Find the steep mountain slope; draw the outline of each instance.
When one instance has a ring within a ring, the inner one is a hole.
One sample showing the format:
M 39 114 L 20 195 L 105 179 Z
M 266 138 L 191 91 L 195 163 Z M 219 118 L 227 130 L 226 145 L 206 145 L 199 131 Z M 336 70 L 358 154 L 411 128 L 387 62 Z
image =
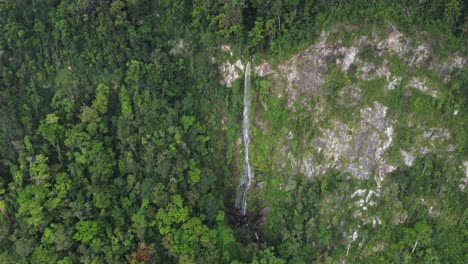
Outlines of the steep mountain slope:
M 420 247 L 419 260 L 426 260 L 435 248 L 431 245 L 442 239 L 441 222 L 450 230 L 462 223 L 468 177 L 466 92 L 466 58 L 460 52 L 441 55 L 438 50 L 439 41 L 427 37 L 424 32 L 416 36 L 406 36 L 391 25 L 385 28 L 375 28 L 366 34 L 355 27 L 335 26 L 331 31 L 323 31 L 314 44 L 287 60 L 273 66 L 257 58 L 256 100 L 251 156 L 256 177 L 256 196 L 249 201 L 253 211 L 264 217 L 258 227 L 271 242 L 286 251 L 297 246 L 297 253 L 308 247 L 326 246 L 328 252 L 333 252 L 333 259 L 369 261 L 382 252 L 402 251 L 402 257 Z M 225 84 L 241 74 L 233 74 L 234 64 L 230 67 L 223 66 Z M 280 228 L 280 236 L 273 235 Z
M 370 0 L 157 0 L 45 0 L 1 0 L 0 5 L 0 263 L 272 263 L 465 263 L 467 250 L 466 215 L 467 187 L 467 59 L 468 5 L 460 0 L 422 0 L 418 1 Z M 235 206 L 235 194 L 244 171 L 244 189 L 249 201 Z

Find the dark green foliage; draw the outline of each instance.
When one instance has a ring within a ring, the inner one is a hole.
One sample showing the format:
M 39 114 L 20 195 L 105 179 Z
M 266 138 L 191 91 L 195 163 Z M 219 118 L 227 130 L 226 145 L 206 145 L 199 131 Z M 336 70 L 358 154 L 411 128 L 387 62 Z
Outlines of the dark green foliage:
M 254 165 L 265 181 L 265 204 L 256 205 L 258 212 L 263 205 L 272 209 L 260 231 L 265 241 L 257 244 L 228 223 L 225 206 L 233 203 L 230 194 L 236 183 L 230 169 L 236 165 L 235 142 L 239 132 L 243 92 L 241 81 L 236 81 L 231 89 L 219 86 L 218 66 L 210 58 L 217 55 L 219 44 L 230 43 L 236 53 L 263 53 L 277 63 L 309 43 L 321 30 L 338 22 L 377 23 L 392 21 L 406 31 L 414 30 L 413 26 L 428 28 L 440 37 L 439 50 L 458 48 L 466 31 L 466 6 L 460 1 L 425 1 L 425 6 L 412 1 L 331 1 L 319 0 L 267 1 L 253 0 L 137 1 L 8 0 L 0 2 L 0 263 L 123 263 L 128 262 L 167 263 L 229 263 L 239 261 L 258 263 L 304 263 L 332 261 L 346 250 L 340 233 L 356 224 L 350 219 L 344 226 L 337 221 L 349 212 L 321 209 L 339 205 L 350 188 L 345 176 L 332 170 L 319 181 L 308 182 L 301 177 L 267 177 L 272 165 L 267 158 L 275 153 L 260 130 L 252 130 L 258 140 L 253 143 Z M 353 262 L 400 262 L 405 261 L 462 263 L 464 242 L 462 211 L 466 197 L 451 185 L 452 194 L 438 187 L 444 173 L 460 178 L 461 171 L 444 166 L 442 161 L 430 156 L 412 169 L 403 169 L 393 174 L 399 188 L 395 195 L 411 215 L 411 221 L 403 227 L 391 226 L 370 237 L 368 242 L 390 240 L 390 251 L 362 259 L 354 247 Z M 466 111 L 466 70 L 462 70 L 449 83 L 448 104 L 417 94 L 402 102 L 401 90 L 392 91 L 392 111 L 400 107 L 426 118 L 435 107 L 439 117 L 454 110 Z M 258 80 L 259 101 L 277 111 L 266 111 L 264 116 L 283 137 L 286 132 L 279 130 L 292 121 L 284 99 L 270 98 L 269 81 Z M 426 221 L 420 205 L 412 205 L 409 196 L 427 192 L 443 193 L 448 215 L 437 222 Z M 332 68 L 324 90 L 328 98 L 333 99 L 351 80 L 338 69 Z M 315 133 L 308 116 L 298 116 L 295 129 L 303 134 Z M 390 58 L 391 71 L 402 74 L 408 70 L 397 58 Z M 412 143 L 410 131 L 400 135 L 402 148 Z M 407 252 L 416 237 L 421 243 L 414 255 Z M 468 150 L 466 136 L 458 142 L 465 155 Z M 461 124 L 456 131 L 462 135 L 465 127 Z M 333 195 L 339 195 L 338 202 L 330 202 Z M 380 82 L 366 84 L 380 88 Z M 294 151 L 299 152 L 301 146 L 295 145 Z M 351 40 L 345 33 L 345 43 Z
M 343 87 L 350 84 L 351 83 L 347 76 L 337 67 L 331 69 L 328 77 L 323 87 L 323 92 L 326 97 L 332 104 L 336 103 L 336 98 L 338 97 L 339 93 Z
M 211 158 L 210 134 L 219 128 L 209 125 L 207 112 L 194 106 L 202 104 L 193 99 L 212 94 L 218 88 L 216 80 L 200 81 L 197 73 L 203 70 L 186 71 L 192 62 L 192 50 L 172 51 L 190 26 L 189 6 L 182 1 L 164 1 L 158 4 L 143 4 L 139 2 L 34 2 L 26 8 L 25 1 L 9 1 L 2 11 L 0 50 L 2 87 L 2 117 L 1 165 L 0 170 L 3 186 L 10 186 L 2 194 L 0 212 L 11 220 L 9 225 L 2 225 L 8 243 L 2 242 L 1 252 L 4 259 L 41 263 L 88 261 L 123 263 L 137 249 L 140 241 L 149 244 L 161 255 L 149 257 L 163 261 L 176 261 L 179 256 L 194 260 L 216 258 L 218 253 L 209 243 L 216 233 L 215 216 L 221 210 L 223 194 L 212 168 L 217 169 Z M 178 197 L 177 201 L 184 204 L 185 212 L 183 221 L 177 220 L 169 236 L 161 236 L 157 223 L 157 212 L 170 207 L 169 197 Z M 199 38 L 186 36 L 186 45 L 199 45 Z M 203 98 L 203 104 L 218 104 L 215 97 Z M 208 245 L 203 251 L 197 247 L 200 243 Z M 213 72 L 216 67 L 208 68 L 204 70 Z M 178 234 L 178 227 L 185 231 Z

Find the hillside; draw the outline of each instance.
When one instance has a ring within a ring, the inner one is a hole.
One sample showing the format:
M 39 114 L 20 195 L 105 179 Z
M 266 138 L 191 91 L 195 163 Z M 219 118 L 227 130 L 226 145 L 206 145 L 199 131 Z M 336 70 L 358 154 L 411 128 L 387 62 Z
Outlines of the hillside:
M 252 209 L 262 218 L 257 226 L 269 240 L 279 248 L 301 251 L 312 261 L 315 254 L 308 250 L 320 244 L 335 253 L 332 258 L 352 261 L 383 261 L 382 255 L 399 250 L 410 252 L 418 246 L 421 259 L 432 258 L 432 243 L 443 243 L 447 232 L 456 232 L 462 214 L 465 209 L 468 162 L 466 155 L 466 113 L 463 109 L 463 94 L 453 95 L 466 66 L 467 59 L 457 52 L 438 58 L 434 51 L 438 41 L 426 37 L 424 32 L 409 38 L 389 24 L 385 27 L 375 27 L 365 34 L 356 27 L 334 25 L 330 31 L 322 31 L 314 44 L 274 66 L 260 60 L 255 69 L 255 110 L 252 114 L 254 121 L 251 157 L 255 175 L 254 198 L 250 199 Z M 452 235 L 451 247 L 461 246 L 464 237 Z M 243 76 L 234 74 L 224 66 L 224 84 L 230 78 Z M 407 253 L 401 257 L 412 259 L 412 254 Z
M 192 1 L 172 0 L 42 0 L 0 0 L 0 263 L 382 263 L 465 263 L 467 249 L 466 214 L 468 174 L 468 144 L 467 3 L 459 0 L 396 1 L 384 0 L 270 0 L 196 0 Z

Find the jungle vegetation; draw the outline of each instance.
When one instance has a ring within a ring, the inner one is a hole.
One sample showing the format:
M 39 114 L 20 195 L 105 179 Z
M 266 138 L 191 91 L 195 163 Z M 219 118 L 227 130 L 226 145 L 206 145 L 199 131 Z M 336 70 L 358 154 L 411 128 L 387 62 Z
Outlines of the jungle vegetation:
M 231 210 L 239 171 L 233 170 L 233 140 L 240 131 L 242 96 L 239 88 L 228 89 L 220 84 L 219 65 L 211 60 L 220 61 L 219 45 L 228 43 L 237 55 L 247 58 L 251 55 L 262 54 L 271 61 L 281 61 L 317 39 L 321 29 L 339 23 L 378 25 L 391 22 L 402 31 L 409 33 L 424 30 L 445 42 L 439 53 L 460 50 L 466 46 L 466 34 L 468 30 L 467 2 L 456 0 L 393 1 L 389 0 L 220 0 L 115 0 L 4 0 L 0 5 L 0 263 L 336 263 L 346 254 L 349 263 L 461 263 L 467 259 L 466 192 L 460 191 L 456 183 L 442 179 L 463 177 L 463 171 L 432 155 L 416 161 L 415 167 L 398 169 L 391 177 L 394 184 L 382 211 L 391 210 L 392 196 L 399 197 L 410 216 L 406 224 L 397 226 L 388 223 L 377 232 L 367 229 L 366 245 L 347 254 L 336 226 L 327 227 L 316 218 L 324 197 L 349 191 L 349 186 L 357 183 L 344 181 L 339 172 L 331 170 L 326 178 L 310 182 L 300 175 L 295 175 L 289 194 L 269 188 L 266 196 L 275 207 L 267 224 L 257 226 L 258 240 L 236 221 Z M 433 222 L 423 209 L 412 205 L 420 192 L 441 196 L 446 218 Z M 453 82 L 453 96 L 449 104 L 461 106 L 466 112 L 468 75 L 464 69 Z M 385 241 L 385 250 L 374 254 L 371 246 L 374 241 Z M 467 157 L 467 140 L 461 142 L 459 156 Z M 228 127 L 220 121 L 227 116 L 232 118 Z M 419 245 L 412 251 L 416 239 Z M 428 173 L 421 175 L 423 166 Z

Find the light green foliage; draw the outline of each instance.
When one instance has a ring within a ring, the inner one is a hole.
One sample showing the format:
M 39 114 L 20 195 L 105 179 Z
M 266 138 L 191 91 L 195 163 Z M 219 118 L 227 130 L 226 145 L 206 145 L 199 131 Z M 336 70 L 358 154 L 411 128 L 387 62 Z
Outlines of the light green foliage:
M 46 162 L 49 161 L 47 157 L 41 154 L 40 154 L 35 157 L 35 158 L 33 162 L 31 163 L 29 171 L 30 171 L 30 175 L 33 180 L 37 185 L 45 187 L 49 187 L 50 186 L 49 179 L 50 178 L 49 167 Z
M 93 125 L 100 122 L 100 118 L 98 112 L 93 108 L 87 106 L 83 106 L 82 108 L 81 106 L 81 114 L 80 118 L 83 123 L 90 123 L 90 125 Z
M 56 193 L 57 197 L 62 199 L 66 197 L 72 185 L 72 181 L 67 173 L 60 173 L 56 175 L 56 182 L 54 186 L 54 188 L 56 191 Z
M 93 108 L 99 112 L 99 113 L 104 114 L 107 112 L 108 108 L 108 104 L 109 87 L 105 86 L 104 84 L 100 83 L 96 89 L 96 98 L 93 100 L 92 104 L 92 108 Z
M 149 200 L 144 200 L 138 212 L 132 216 L 131 220 L 132 220 L 134 228 L 137 230 L 137 234 L 140 239 L 144 241 L 144 237 L 145 229 L 149 224 L 145 218 L 145 213 L 147 209 L 149 204 Z
M 170 232 L 170 228 L 172 224 L 180 224 L 188 219 L 188 209 L 183 206 L 183 201 L 181 195 L 172 196 L 172 202 L 168 205 L 166 209 L 159 209 L 156 215 L 156 218 L 158 222 L 159 230 L 162 235 L 166 234 Z
M 131 101 L 129 96 L 128 91 L 125 86 L 122 86 L 119 95 L 121 107 L 122 116 L 124 117 L 128 117 L 132 112 Z
M 184 128 L 184 131 L 187 131 L 189 127 L 193 125 L 194 124 L 195 118 L 194 116 L 189 116 L 183 115 L 181 119 L 183 128 Z
M 164 235 L 163 240 L 164 245 L 173 255 L 189 255 L 194 253 L 197 248 L 208 245 L 214 238 L 216 233 L 203 224 L 200 218 L 196 217 L 188 218 L 188 209 L 183 204 L 181 196 L 176 195 L 172 197 L 172 201 L 168 206 L 166 210 L 160 209 L 156 215 L 160 234 Z
M 45 215 L 44 205 L 45 199 L 47 195 L 47 190 L 43 187 L 36 185 L 29 185 L 23 190 L 22 190 L 18 197 L 18 206 L 19 204 L 18 216 L 22 218 L 30 225 L 34 228 L 38 226 L 43 223 Z
M 459 0 L 448 0 L 446 6 L 445 5 L 444 16 L 444 20 L 447 27 L 449 29 L 453 28 L 456 24 L 461 14 L 461 8 Z
M 182 233 L 176 233 L 174 246 L 173 244 L 170 250 L 177 254 L 193 254 L 198 247 L 206 245 L 214 239 L 214 231 L 210 230 L 207 226 L 203 224 L 199 218 L 195 217 L 190 219 L 181 226 Z
M 61 140 L 63 136 L 64 128 L 59 122 L 60 118 L 58 117 L 56 113 L 51 113 L 46 116 L 45 120 L 42 120 L 40 125 L 38 129 L 38 133 L 41 135 L 59 151 L 60 147 L 59 143 L 57 142 Z
M 57 260 L 58 256 L 55 252 L 51 252 L 47 249 L 41 246 L 37 246 L 33 254 L 31 259 L 32 263 L 45 264 L 51 263 L 55 263 Z
M 86 243 L 93 239 L 98 232 L 99 230 L 99 224 L 97 221 L 85 220 L 77 223 L 75 227 L 76 229 L 75 235 L 73 237 L 75 240 L 80 241 Z
M 190 161 L 189 159 L 189 173 L 190 181 L 193 183 L 197 183 L 200 181 L 201 177 L 201 171 L 198 167 L 196 163 L 192 158 Z
M 255 256 L 252 262 L 252 264 L 282 264 L 286 263 L 286 261 L 275 256 L 275 255 L 272 248 L 270 247 L 259 252 L 259 254 Z
M 343 73 L 339 67 L 336 67 L 331 70 L 323 87 L 324 93 L 325 95 L 331 103 L 334 103 L 341 89 L 345 86 L 350 84 L 351 83 L 347 75 Z
M 41 239 L 41 243 L 47 246 L 51 245 L 54 241 L 54 231 L 55 231 L 54 225 L 52 225 L 52 228 L 46 228 L 44 231 L 43 235 Z
M 53 114 L 48 114 L 46 117 L 46 122 L 45 120 L 46 124 L 52 125 L 50 124 L 56 124 L 58 122 L 59 118 L 55 113 L 51 113 Z
M 5 201 L 1 200 L 0 201 L 0 213 L 3 213 L 1 214 L 5 213 L 6 209 L 7 206 Z
M 249 47 L 255 47 L 260 44 L 264 37 L 263 35 L 264 31 L 264 22 L 261 20 L 257 20 L 256 22 L 255 20 L 255 25 L 253 29 L 249 32 L 248 37 L 249 35 Z

